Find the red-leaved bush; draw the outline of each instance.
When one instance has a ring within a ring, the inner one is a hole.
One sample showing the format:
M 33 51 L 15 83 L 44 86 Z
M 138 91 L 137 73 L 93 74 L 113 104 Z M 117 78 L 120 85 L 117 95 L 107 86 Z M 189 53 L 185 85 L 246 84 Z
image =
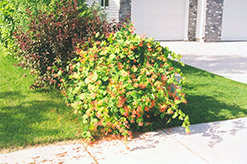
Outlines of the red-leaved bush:
M 90 43 L 83 48 L 87 49 L 94 41 L 94 36 L 103 36 L 99 39 L 104 41 L 108 33 L 117 31 L 120 27 L 120 24 L 109 23 L 101 18 L 97 11 L 89 10 L 85 3 L 84 3 L 79 6 L 76 0 L 64 0 L 55 5 L 56 10 L 53 12 L 44 12 L 40 11 L 36 18 L 27 7 L 27 13 L 30 19 L 29 30 L 24 33 L 21 28 L 15 33 L 15 37 L 17 40 L 20 49 L 17 56 L 21 61 L 19 65 L 33 69 L 34 74 L 38 75 L 37 81 L 31 87 L 40 87 L 49 86 L 60 87 L 60 82 L 59 75 L 63 73 L 67 65 L 67 62 L 75 57 L 75 49 L 77 44 Z

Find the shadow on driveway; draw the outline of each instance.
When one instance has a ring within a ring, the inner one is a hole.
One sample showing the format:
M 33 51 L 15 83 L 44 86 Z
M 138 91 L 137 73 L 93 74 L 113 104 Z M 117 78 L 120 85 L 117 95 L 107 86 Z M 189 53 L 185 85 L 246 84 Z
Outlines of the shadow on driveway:
M 233 56 L 226 55 L 222 56 L 222 55 L 217 56 L 217 55 L 212 56 L 208 55 L 199 55 L 191 54 L 187 54 L 183 56 L 182 61 L 186 64 L 205 70 L 211 72 L 219 74 L 223 73 L 232 74 L 247 74 L 247 56 L 245 57 L 246 56 L 231 55 Z

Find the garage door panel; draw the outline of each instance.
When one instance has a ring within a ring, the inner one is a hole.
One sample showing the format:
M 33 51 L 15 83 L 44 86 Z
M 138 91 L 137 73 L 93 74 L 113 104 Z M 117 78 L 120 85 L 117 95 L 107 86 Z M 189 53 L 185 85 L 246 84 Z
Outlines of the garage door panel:
M 186 11 L 186 4 L 187 6 L 186 0 L 151 0 L 153 1 L 147 0 L 133 0 L 132 3 L 132 21 L 134 22 L 136 29 L 137 34 L 145 34 L 150 37 L 154 37 L 157 40 L 184 40 L 185 22 L 185 17 Z
M 222 27 L 222 40 L 247 40 L 247 1 L 245 0 L 224 0 L 223 18 Z
M 141 26 L 145 26 L 156 27 L 155 25 L 160 26 L 162 26 L 162 28 L 176 28 L 182 30 L 181 25 L 182 27 L 184 26 L 184 22 L 180 21 L 175 20 L 177 19 L 171 20 L 169 20 L 165 18 L 161 18 L 163 19 L 148 19 L 139 21 L 136 21 L 136 23 L 139 22 L 137 23 Z M 177 27 L 178 26 L 180 27 Z
M 238 32 L 238 31 L 242 29 L 228 29 L 230 30 L 225 30 L 224 32 L 229 34 L 230 35 L 226 35 L 223 37 L 222 38 L 223 42 L 224 40 L 227 41 L 235 40 L 237 41 L 239 40 L 240 41 L 242 40 L 243 41 L 247 40 L 247 33 L 245 32 L 241 32 L 243 33 Z M 246 28 L 243 30 L 247 30 Z M 236 31 L 236 32 L 232 32 L 232 31 Z

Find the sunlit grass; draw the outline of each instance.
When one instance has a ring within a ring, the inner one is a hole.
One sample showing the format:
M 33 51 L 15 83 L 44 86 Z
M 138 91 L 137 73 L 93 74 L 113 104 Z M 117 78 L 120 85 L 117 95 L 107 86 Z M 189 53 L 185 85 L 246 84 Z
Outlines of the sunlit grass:
M 238 118 L 247 116 L 247 84 L 245 84 L 227 79 L 223 77 L 195 68 L 189 66 L 181 67 L 181 68 L 186 78 L 186 83 L 184 87 L 184 91 L 186 94 L 186 98 L 189 104 L 180 106 L 184 112 L 190 116 L 190 120 L 192 124 L 209 122 L 223 120 Z
M 50 92 L 39 90 L 34 90 L 28 89 L 34 80 L 34 77 L 30 76 L 28 70 L 14 66 L 15 60 L 10 56 L 5 56 L 1 49 L 0 56 L 0 149 L 7 148 L 31 145 L 42 143 L 50 143 L 56 141 L 73 139 L 77 138 L 76 133 L 75 133 L 79 127 L 76 122 L 70 121 L 70 108 L 66 106 L 60 93 L 56 91 L 50 91 Z

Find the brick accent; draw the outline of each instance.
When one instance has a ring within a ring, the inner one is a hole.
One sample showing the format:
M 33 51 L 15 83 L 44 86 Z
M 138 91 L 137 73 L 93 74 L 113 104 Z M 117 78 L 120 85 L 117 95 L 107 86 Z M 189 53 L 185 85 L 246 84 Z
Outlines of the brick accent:
M 196 35 L 196 28 L 197 12 L 197 4 L 198 0 L 190 0 L 189 3 L 189 19 L 188 34 L 188 40 L 191 41 L 195 41 Z
M 224 0 L 207 0 L 206 20 L 205 31 L 205 41 L 209 41 L 207 42 L 214 41 L 220 41 L 221 39 L 222 26 L 223 10 L 223 6 Z
M 119 16 L 119 20 L 123 20 L 127 17 L 125 16 L 129 16 L 129 19 L 131 19 L 131 0 L 120 0 L 120 7 Z

